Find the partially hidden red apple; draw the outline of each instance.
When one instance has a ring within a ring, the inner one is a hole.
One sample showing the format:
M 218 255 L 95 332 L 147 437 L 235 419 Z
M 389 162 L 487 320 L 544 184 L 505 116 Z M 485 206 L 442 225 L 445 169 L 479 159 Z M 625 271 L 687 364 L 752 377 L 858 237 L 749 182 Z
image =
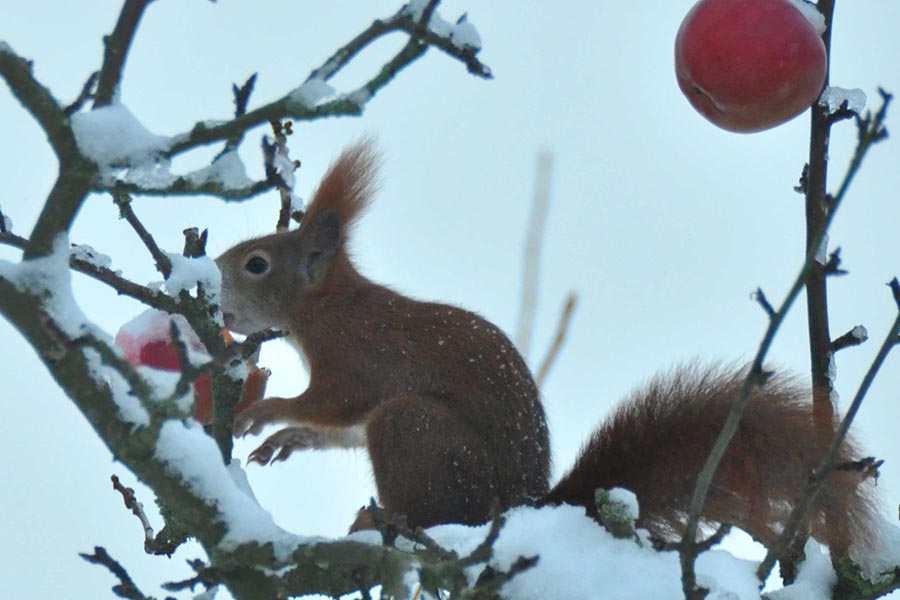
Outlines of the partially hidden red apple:
M 167 371 L 178 371 L 180 367 L 177 353 L 170 336 L 170 323 L 175 320 L 184 336 L 186 345 L 193 351 L 205 352 L 205 347 L 183 317 L 151 309 L 122 326 L 116 336 L 115 342 L 130 363 Z M 251 363 L 246 363 L 249 369 L 242 397 L 235 409 L 236 414 L 240 412 L 264 396 L 269 373 L 267 369 L 261 369 Z M 193 383 L 195 393 L 194 416 L 200 423 L 207 424 L 212 423 L 213 411 L 211 380 L 210 374 L 202 374 Z M 223 329 L 223 336 L 227 343 L 231 343 L 232 339 L 229 333 Z
M 700 0 L 690 10 L 680 26 L 675 43 L 675 65 L 678 84 L 694 108 L 715 125 L 729 131 L 747 133 L 768 129 L 788 121 L 803 112 L 817 99 L 824 85 L 827 69 L 827 58 L 824 44 L 816 27 L 791 0 Z

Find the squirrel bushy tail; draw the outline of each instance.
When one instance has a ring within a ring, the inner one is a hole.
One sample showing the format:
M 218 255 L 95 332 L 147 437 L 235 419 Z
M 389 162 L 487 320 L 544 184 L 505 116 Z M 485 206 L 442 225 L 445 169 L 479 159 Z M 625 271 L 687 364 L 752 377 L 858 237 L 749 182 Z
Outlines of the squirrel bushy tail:
M 544 499 L 544 504 L 566 503 L 584 506 L 591 517 L 598 519 L 593 492 L 598 488 L 624 487 L 636 493 L 641 508 L 638 523 L 660 541 L 675 540 L 683 531 L 697 477 L 721 429 L 734 399 L 739 396 L 746 370 L 690 366 L 659 375 L 620 404 L 613 414 L 595 431 L 572 468 Z M 822 455 L 817 444 L 808 390 L 780 374 L 753 392 L 737 432 L 721 462 L 710 489 L 702 516 L 705 523 L 730 523 L 744 530 L 767 547 L 773 543 Z M 843 556 L 853 542 L 865 547 L 873 538 L 873 499 L 870 490 L 861 489 L 862 475 L 850 470 L 832 472 L 807 515 L 807 532 Z M 838 464 L 860 459 L 853 441 L 846 440 L 839 451 Z

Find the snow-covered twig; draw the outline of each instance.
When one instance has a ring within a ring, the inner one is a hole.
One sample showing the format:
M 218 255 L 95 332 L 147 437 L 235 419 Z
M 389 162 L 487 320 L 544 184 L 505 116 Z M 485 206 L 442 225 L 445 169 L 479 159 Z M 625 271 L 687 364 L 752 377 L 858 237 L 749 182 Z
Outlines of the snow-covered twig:
M 849 331 L 836 339 L 832 343 L 832 348 L 834 352 L 836 352 L 849 347 L 857 346 L 868 340 L 868 333 L 865 327 L 861 325 L 858 325 Z
M 281 199 L 279 214 L 276 226 L 276 231 L 288 231 L 292 219 L 299 222 L 304 212 L 298 197 L 294 195 L 293 190 L 295 183 L 295 172 L 300 166 L 300 160 L 291 160 L 287 143 L 287 136 L 292 134 L 292 122 L 287 120 L 284 124 L 279 120 L 271 120 L 271 125 L 275 141 L 270 143 L 267 137 L 263 136 L 262 145 L 266 175 L 268 180 L 272 182 L 278 191 Z
M 274 183 L 268 180 L 258 181 L 251 181 L 247 184 L 239 187 L 228 186 L 215 177 L 207 179 L 195 177 L 193 173 L 185 176 L 177 176 L 164 186 L 147 187 L 135 182 L 123 181 L 117 181 L 110 191 L 114 193 L 121 192 L 142 196 L 165 197 L 171 196 L 192 197 L 204 195 L 212 196 L 226 200 L 239 201 L 248 200 L 274 188 Z M 101 187 L 99 191 L 107 191 L 107 187 Z
M 490 70 L 477 59 L 478 48 L 456 46 L 449 35 L 439 35 L 426 27 L 405 6 L 390 18 L 376 21 L 367 29 L 341 48 L 319 67 L 313 70 L 301 86 L 277 100 L 223 123 L 198 122 L 191 131 L 175 137 L 171 147 L 164 153 L 167 158 L 197 147 L 232 138 L 240 133 L 275 119 L 289 118 L 298 121 L 310 120 L 326 116 L 357 115 L 361 113 L 365 104 L 401 70 L 422 55 L 431 45 L 465 64 L 470 73 L 483 78 L 491 78 Z M 409 42 L 371 79 L 352 92 L 323 98 L 318 93 L 314 96 L 315 102 L 309 102 L 310 97 L 302 92 L 305 87 L 327 81 L 342 69 L 364 48 L 376 40 L 392 32 L 406 32 L 410 37 Z

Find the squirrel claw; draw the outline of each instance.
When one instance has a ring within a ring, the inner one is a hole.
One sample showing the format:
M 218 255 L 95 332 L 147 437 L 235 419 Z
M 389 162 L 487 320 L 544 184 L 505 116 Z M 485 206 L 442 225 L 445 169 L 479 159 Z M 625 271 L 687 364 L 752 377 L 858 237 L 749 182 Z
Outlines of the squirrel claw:
M 248 456 L 248 462 L 254 462 L 263 465 L 284 461 L 296 450 L 315 449 L 324 447 L 321 433 L 312 428 L 304 427 L 289 427 L 281 430 L 270 436 Z M 273 456 L 277 450 L 277 455 Z
M 248 458 L 248 463 L 255 463 L 261 466 L 265 466 L 271 462 L 271 458 L 275 449 L 269 443 L 264 443 L 253 451 Z

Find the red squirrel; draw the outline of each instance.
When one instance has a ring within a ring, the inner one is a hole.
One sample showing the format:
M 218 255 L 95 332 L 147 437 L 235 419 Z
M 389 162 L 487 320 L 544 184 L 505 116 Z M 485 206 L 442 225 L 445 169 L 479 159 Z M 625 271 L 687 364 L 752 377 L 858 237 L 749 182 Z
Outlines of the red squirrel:
M 222 308 L 226 327 L 243 335 L 269 327 L 287 329 L 291 343 L 308 361 L 311 383 L 297 398 L 268 398 L 237 415 L 235 434 L 258 433 L 266 424 L 287 424 L 252 453 L 249 460 L 264 464 L 285 458 L 295 450 L 334 447 L 365 447 L 370 455 L 380 504 L 389 514 L 404 515 L 412 527 L 451 522 L 473 524 L 485 522 L 496 499 L 502 508 L 523 504 L 576 504 L 596 519 L 595 488 L 626 487 L 637 495 L 641 512 L 638 524 L 663 541 L 681 532 L 696 480 L 742 381 L 741 370 L 690 367 L 659 376 L 624 402 L 595 433 L 572 468 L 551 491 L 549 484 L 550 459 L 548 431 L 539 393 L 527 365 L 507 336 L 482 317 L 454 306 L 413 300 L 367 279 L 357 271 L 346 249 L 351 228 L 372 197 L 376 158 L 369 143 L 361 143 L 347 149 L 330 167 L 317 189 L 298 229 L 244 241 L 216 259 L 222 274 Z M 702 515 L 707 523 L 732 523 L 769 545 L 818 460 L 817 439 L 804 390 L 777 376 L 752 397 L 738 432 L 719 468 Z M 843 554 L 852 540 L 870 530 L 871 504 L 858 485 L 862 476 L 849 470 L 833 474 L 808 515 L 810 533 Z M 826 515 L 848 515 L 849 531 L 825 531 Z M 858 455 L 851 441 L 844 444 L 838 462 L 851 461 Z

